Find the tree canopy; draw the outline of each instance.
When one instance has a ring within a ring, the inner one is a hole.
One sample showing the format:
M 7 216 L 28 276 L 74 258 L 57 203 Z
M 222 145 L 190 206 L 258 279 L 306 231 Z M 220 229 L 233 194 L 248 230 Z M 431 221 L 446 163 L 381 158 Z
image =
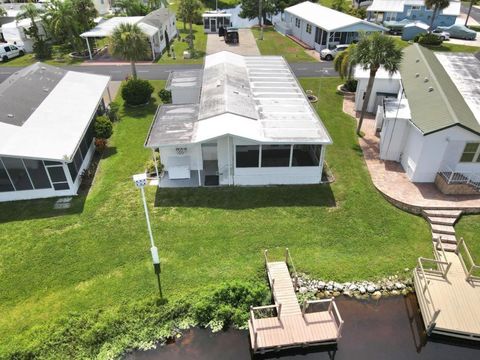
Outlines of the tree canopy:
M 425 0 L 425 6 L 429 9 L 433 9 L 433 13 L 431 19 L 429 30 L 432 30 L 435 19 L 439 12 L 449 6 L 450 2 L 449 0 Z

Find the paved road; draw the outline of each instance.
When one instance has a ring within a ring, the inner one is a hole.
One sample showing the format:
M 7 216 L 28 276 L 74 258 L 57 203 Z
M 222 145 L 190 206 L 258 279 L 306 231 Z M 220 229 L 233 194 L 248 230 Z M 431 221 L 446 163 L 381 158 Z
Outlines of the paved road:
M 306 63 L 294 63 L 290 64 L 294 72 L 297 77 L 313 77 L 336 76 L 338 74 L 334 71 L 332 62 L 310 62 Z M 166 80 L 170 71 L 182 69 L 200 69 L 203 65 L 200 64 L 196 65 L 137 65 L 138 77 L 151 80 Z M 113 81 L 119 81 L 125 79 L 130 73 L 130 65 L 96 65 L 80 66 L 66 66 L 70 70 L 98 74 L 109 75 Z M 20 69 L 19 67 L 0 66 L 0 82 L 2 82 L 9 76 Z
M 480 9 L 474 6 L 471 11 L 470 16 L 472 18 L 476 21 L 480 23 Z M 461 12 L 466 14 L 468 13 L 469 5 L 464 3 L 462 3 L 461 6 Z

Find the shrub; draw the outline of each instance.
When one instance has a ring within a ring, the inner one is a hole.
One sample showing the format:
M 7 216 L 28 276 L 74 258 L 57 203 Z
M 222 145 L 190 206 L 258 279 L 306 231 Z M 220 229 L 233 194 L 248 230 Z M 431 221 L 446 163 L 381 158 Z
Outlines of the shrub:
M 149 159 L 146 163 L 145 166 L 145 170 L 147 174 L 151 174 L 156 172 L 155 166 L 155 162 L 153 159 Z M 155 154 L 158 169 L 159 173 L 163 171 L 164 166 L 161 162 L 159 155 L 156 152 L 156 156 Z
M 112 123 L 108 117 L 104 116 L 97 116 L 97 117 L 95 121 L 94 128 L 95 137 L 99 139 L 109 139 L 113 132 L 113 128 Z
M 429 33 L 425 33 L 427 34 L 420 34 L 416 36 L 415 35 L 414 42 L 417 42 L 422 45 L 441 45 L 443 41 L 439 36 Z
M 148 103 L 154 90 L 154 88 L 149 81 L 140 79 L 131 79 L 124 83 L 121 89 L 121 95 L 126 104 L 135 106 L 136 105 L 142 105 Z
M 165 89 L 161 89 L 158 94 L 158 95 L 163 103 L 167 104 L 172 102 L 172 96 L 171 91 Z
M 344 89 L 350 92 L 355 92 L 357 87 L 357 80 L 353 79 L 350 79 L 346 81 L 344 85 Z
M 51 57 L 51 48 L 49 44 L 44 40 L 40 39 L 34 43 L 33 47 L 33 51 L 35 55 L 35 56 L 38 60 L 42 60 L 47 59 Z
M 107 115 L 111 122 L 116 121 L 118 120 L 118 114 L 120 109 L 120 105 L 119 104 L 115 102 L 111 102 L 109 105 L 107 112 Z

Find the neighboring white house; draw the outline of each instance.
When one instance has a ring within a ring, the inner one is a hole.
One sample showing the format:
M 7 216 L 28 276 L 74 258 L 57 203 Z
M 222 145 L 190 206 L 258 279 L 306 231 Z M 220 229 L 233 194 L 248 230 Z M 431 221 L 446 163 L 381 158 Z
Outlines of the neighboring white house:
M 226 28 L 232 26 L 231 19 L 232 14 L 228 13 L 223 10 L 214 10 L 208 11 L 202 14 L 203 24 L 205 34 L 206 33 L 217 33 L 220 27 Z
M 383 27 L 315 3 L 306 1 L 299 4 L 286 8 L 284 12 L 285 16 L 285 21 L 274 24 L 277 30 L 288 35 L 293 36 L 311 47 L 319 51 L 325 48 L 331 48 L 339 44 L 349 44 L 357 40 L 361 32 L 369 33 L 388 30 Z
M 262 56 L 248 57 L 226 52 L 220 52 L 206 57 L 203 74 L 191 73 L 177 81 L 174 73 L 170 82 L 172 92 L 181 91 L 181 95 L 172 94 L 173 98 L 185 103 L 187 98 L 192 99 L 192 104 L 176 104 L 159 106 L 144 146 L 159 151 L 165 172 L 160 178 L 159 185 L 167 187 L 217 185 L 316 184 L 321 183 L 326 146 L 333 142 L 284 58 L 277 56 Z M 191 87 L 192 91 L 186 91 L 185 87 Z
M 377 128 L 380 132 L 380 159 L 400 162 L 412 182 L 434 182 L 441 176 L 450 181 L 474 184 L 480 183 L 480 62 L 474 55 L 462 53 L 435 53 L 415 43 L 404 50 L 404 56 L 399 73 L 390 78 L 386 71 L 380 71 L 375 82 L 375 93 L 384 93 L 392 94 L 391 99 L 385 99 L 382 104 L 376 99 L 369 104 L 369 111 L 374 111 L 374 106 L 378 106 L 376 121 Z M 359 80 L 357 88 L 356 109 L 361 108 L 369 72 L 357 68 L 355 77 Z
M 30 28 L 32 24 L 31 19 L 22 19 L 24 20 L 15 21 L 15 20 L 2 25 L 1 30 L 4 40 L 9 43 L 20 45 L 24 47 L 25 52 L 32 52 L 33 50 L 34 40 L 24 32 Z M 40 19 L 34 20 L 39 30 L 39 36 L 45 36 L 45 31 L 42 24 L 42 21 Z
M 0 84 L 0 159 L 0 201 L 8 201 L 61 196 L 76 195 L 81 182 L 81 174 L 88 166 L 95 150 L 93 138 L 93 120 L 98 110 L 103 107 L 103 99 L 110 77 L 69 71 L 40 63 L 36 63 L 15 73 Z
M 82 38 L 86 39 L 90 57 L 92 60 L 93 54 L 88 39 L 91 38 L 102 38 L 111 36 L 115 28 L 124 23 L 137 24 L 148 38 L 151 47 L 152 57 L 154 59 L 166 49 L 167 45 L 177 34 L 176 21 L 175 14 L 168 9 L 164 8 L 160 8 L 152 12 L 145 16 L 121 17 L 114 17 L 98 24 L 96 27 L 80 35 Z

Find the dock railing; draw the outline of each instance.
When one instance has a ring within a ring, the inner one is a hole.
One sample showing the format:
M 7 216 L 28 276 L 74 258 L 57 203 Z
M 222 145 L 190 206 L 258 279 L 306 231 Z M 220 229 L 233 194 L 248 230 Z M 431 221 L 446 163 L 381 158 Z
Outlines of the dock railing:
M 289 266 L 291 269 L 291 273 L 293 274 L 294 280 L 294 289 L 296 290 L 298 287 L 298 276 L 293 260 L 291 256 L 288 248 L 286 248 L 285 255 L 285 261 L 288 267 Z
M 435 259 L 437 263 L 437 267 L 441 272 L 443 277 L 446 278 L 447 274 L 450 269 L 452 264 L 451 262 L 447 262 L 446 259 L 447 259 L 446 254 L 442 240 L 442 236 L 440 236 L 438 240 L 436 245 L 434 245 L 434 253 Z M 437 248 L 439 247 L 440 249 Z
M 480 266 L 476 265 L 466 244 L 462 236 L 458 242 L 457 247 L 456 254 L 458 255 L 462 265 L 466 274 L 466 281 L 480 281 Z M 465 255 L 465 259 L 464 256 L 462 256 Z
M 337 337 L 340 338 L 341 336 L 341 332 L 344 322 L 339 312 L 336 304 L 333 297 L 328 299 L 314 300 L 304 300 L 302 308 L 302 314 L 304 318 L 308 308 L 312 305 L 319 304 L 325 307 L 328 304 L 327 310 L 317 310 L 320 311 L 328 311 L 332 318 L 335 320 L 337 328 Z
M 417 271 L 418 271 L 423 275 L 418 277 L 420 282 L 423 280 L 423 284 L 421 290 L 425 297 L 425 304 L 427 305 L 427 309 L 426 309 L 431 317 L 426 329 L 427 333 L 430 334 L 433 330 L 436 325 L 436 320 L 440 314 L 440 310 L 436 308 L 433 302 L 433 298 L 430 291 L 429 287 L 430 281 L 426 276 L 426 272 L 424 268 L 423 266 L 423 262 L 433 262 L 437 264 L 438 260 L 428 259 L 420 257 L 418 259 Z M 443 271 L 440 271 L 431 269 L 427 270 L 427 272 L 432 272 L 443 276 Z M 426 298 L 428 295 L 428 299 Z
M 257 350 L 257 344 L 258 332 L 256 326 L 255 320 L 256 320 L 255 314 L 260 313 L 267 310 L 275 309 L 277 313 L 276 317 L 280 317 L 281 308 L 281 304 L 276 304 L 272 305 L 260 306 L 255 307 L 251 306 L 250 309 L 250 314 L 251 324 L 254 335 L 254 342 L 253 346 L 255 351 Z

